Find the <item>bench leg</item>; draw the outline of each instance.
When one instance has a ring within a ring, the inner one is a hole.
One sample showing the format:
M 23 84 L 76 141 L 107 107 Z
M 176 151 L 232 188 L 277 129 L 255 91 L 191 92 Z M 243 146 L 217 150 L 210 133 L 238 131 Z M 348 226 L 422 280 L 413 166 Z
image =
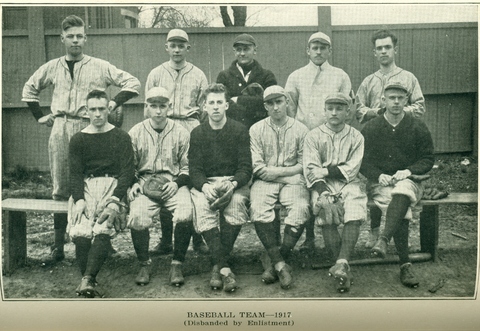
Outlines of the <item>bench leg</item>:
M 425 252 L 430 253 L 434 262 L 437 260 L 437 252 L 439 232 L 438 223 L 439 209 L 439 205 L 426 205 L 428 206 L 423 206 L 423 210 L 420 215 L 420 236 L 421 252 Z
M 14 271 L 17 266 L 23 266 L 26 262 L 27 251 L 26 236 L 26 213 L 17 211 L 5 211 L 4 214 L 3 226 L 4 240 L 4 270 L 6 275 L 10 275 Z

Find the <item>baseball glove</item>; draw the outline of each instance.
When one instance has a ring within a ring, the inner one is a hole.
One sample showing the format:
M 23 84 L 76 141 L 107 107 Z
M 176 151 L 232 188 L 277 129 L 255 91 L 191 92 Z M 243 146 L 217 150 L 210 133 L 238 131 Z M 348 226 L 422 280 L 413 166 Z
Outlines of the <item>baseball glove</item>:
M 163 192 L 163 186 L 170 181 L 169 179 L 163 176 L 159 175 L 154 175 L 147 179 L 144 184 L 143 189 L 143 194 L 154 201 L 159 202 L 157 203 L 162 203 L 164 202 L 161 196 Z
M 251 83 L 242 90 L 241 93 L 244 96 L 260 96 L 263 98 L 264 89 L 263 88 L 260 84 L 256 83 Z
M 319 196 L 315 204 L 314 209 L 318 211 L 317 222 L 318 225 L 331 225 L 333 224 L 338 225 L 343 223 L 344 210 L 343 205 L 343 199 L 341 198 L 341 194 L 332 194 L 327 192 Z
M 432 187 L 426 187 L 423 194 L 422 199 L 427 200 L 436 200 L 448 197 L 449 193 L 448 191 L 442 190 L 434 186 L 430 186 Z
M 110 112 L 108 116 L 108 122 L 119 128 L 122 126 L 124 117 L 122 106 L 119 106 Z
M 231 181 L 223 181 L 215 184 L 215 190 L 217 195 L 217 199 L 210 205 L 210 209 L 213 210 L 221 210 L 223 209 L 229 204 L 234 192 L 235 187 Z

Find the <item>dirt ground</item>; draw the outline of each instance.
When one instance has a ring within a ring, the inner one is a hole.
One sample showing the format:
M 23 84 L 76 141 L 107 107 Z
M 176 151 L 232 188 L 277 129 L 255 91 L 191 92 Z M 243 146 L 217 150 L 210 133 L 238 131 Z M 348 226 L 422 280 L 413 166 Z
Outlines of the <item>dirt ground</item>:
M 134 282 L 138 267 L 129 232 L 120 233 L 112 242 L 119 253 L 109 258 L 97 278 L 100 291 L 105 295 L 105 299 L 141 299 L 164 300 L 181 299 L 300 298 L 322 299 L 335 298 L 474 298 L 477 275 L 477 206 L 454 206 L 440 209 L 439 261 L 414 263 L 414 270 L 421 282 L 417 289 L 405 288 L 399 281 L 399 267 L 395 264 L 351 266 L 355 280 L 350 292 L 342 294 L 336 292 L 333 281 L 328 275 L 328 268 L 312 270 L 312 264 L 324 263 L 326 256 L 320 230 L 316 229 L 316 250 L 312 257 L 296 248 L 291 261 L 294 271 L 295 284 L 288 290 L 282 290 L 278 284 L 264 285 L 259 277 L 263 271 L 259 260 L 262 248 L 251 223 L 244 226 L 234 248 L 232 263 L 240 287 L 234 294 L 211 290 L 208 285 L 211 267 L 208 256 L 198 255 L 190 248 L 184 265 L 185 285 L 179 288 L 170 286 L 167 281 L 171 256 L 151 256 L 154 264 L 151 282 L 148 286 L 137 286 Z M 47 243 L 52 240 L 53 215 L 28 213 L 27 266 L 16 270 L 12 275 L 2 277 L 3 298 L 7 300 L 16 299 L 79 299 L 74 292 L 82 277 L 74 260 L 74 246 L 71 242 L 66 244 L 66 260 L 52 267 L 41 267 L 41 258 L 50 252 Z M 368 251 L 364 247 L 369 228 L 364 223 L 357 246 L 354 259 L 368 257 Z M 419 252 L 418 223 L 412 223 L 410 229 L 410 252 Z M 159 240 L 159 228 L 156 224 L 157 230 L 152 230 L 151 249 Z M 429 292 L 443 278 L 445 285 L 434 293 Z M 451 235 L 452 232 L 462 235 L 467 240 Z M 395 254 L 394 245 L 389 245 L 390 253 Z

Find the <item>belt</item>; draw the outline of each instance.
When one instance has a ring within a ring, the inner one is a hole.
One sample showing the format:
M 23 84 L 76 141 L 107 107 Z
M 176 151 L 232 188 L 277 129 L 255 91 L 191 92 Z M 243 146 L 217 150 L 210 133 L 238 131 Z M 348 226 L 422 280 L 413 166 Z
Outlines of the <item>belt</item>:
M 55 115 L 55 118 L 60 118 L 76 120 L 90 121 L 90 119 L 85 117 L 74 116 L 67 114 L 62 113 Z

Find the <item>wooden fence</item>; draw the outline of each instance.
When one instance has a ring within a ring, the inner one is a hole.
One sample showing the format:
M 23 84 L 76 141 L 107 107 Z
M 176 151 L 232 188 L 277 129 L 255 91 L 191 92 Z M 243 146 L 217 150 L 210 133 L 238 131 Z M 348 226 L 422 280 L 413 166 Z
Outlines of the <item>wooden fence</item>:
M 399 36 L 399 52 L 397 56 L 397 65 L 414 73 L 418 78 L 426 98 L 427 111 L 425 120 L 432 133 L 437 153 L 458 152 L 468 152 L 477 149 L 477 100 L 478 80 L 477 23 L 458 23 L 454 24 L 423 24 L 393 25 L 388 27 Z M 38 55 L 32 47 L 38 47 L 45 52 L 45 61 L 64 55 L 64 48 L 59 39 L 59 30 L 45 30 L 43 43 L 30 39 L 28 30 L 3 31 L 2 46 L 3 57 L 2 88 L 2 116 L 3 166 L 7 171 L 18 164 L 31 168 L 48 170 L 48 155 L 47 150 L 49 129 L 36 123 L 21 99 L 21 91 L 26 80 L 39 66 Z M 317 31 L 318 27 L 260 27 L 256 28 L 219 28 L 185 29 L 189 34 L 192 46 L 188 59 L 204 71 L 210 83 L 215 81 L 219 72 L 229 66 L 234 59 L 231 42 L 237 34 L 245 32 L 253 34 L 258 44 L 257 59 L 264 67 L 273 71 L 280 85 L 284 85 L 290 73 L 307 63 L 306 46 L 309 35 Z M 164 49 L 165 38 L 168 31 L 161 29 L 111 29 L 88 31 L 87 54 L 104 59 L 136 76 L 144 84 L 151 69 L 168 60 L 168 56 Z M 364 77 L 377 70 L 378 66 L 373 56 L 373 47 L 369 38 L 379 26 L 332 26 L 333 55 L 330 63 L 343 69 L 349 74 L 355 92 Z M 125 106 L 127 113 L 124 129 L 128 130 L 143 117 L 143 86 L 141 96 L 128 102 Z M 46 114 L 51 98 L 51 88 L 41 93 L 41 104 Z M 110 94 L 115 95 L 118 90 L 112 87 Z

